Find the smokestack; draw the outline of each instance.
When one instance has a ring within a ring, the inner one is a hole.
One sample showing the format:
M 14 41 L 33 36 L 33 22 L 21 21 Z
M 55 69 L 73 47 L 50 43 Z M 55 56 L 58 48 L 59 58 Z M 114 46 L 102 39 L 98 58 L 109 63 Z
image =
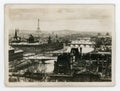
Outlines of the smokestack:
M 80 60 L 82 60 L 82 47 L 80 47 Z

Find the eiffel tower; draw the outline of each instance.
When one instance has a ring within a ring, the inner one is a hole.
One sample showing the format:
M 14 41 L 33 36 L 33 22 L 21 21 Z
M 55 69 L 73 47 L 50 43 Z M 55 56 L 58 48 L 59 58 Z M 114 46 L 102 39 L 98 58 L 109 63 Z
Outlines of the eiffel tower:
M 40 37 L 40 31 L 41 33 L 40 29 L 39 22 L 40 21 L 38 17 L 38 19 L 37 29 L 36 33 L 37 32 L 38 37 Z

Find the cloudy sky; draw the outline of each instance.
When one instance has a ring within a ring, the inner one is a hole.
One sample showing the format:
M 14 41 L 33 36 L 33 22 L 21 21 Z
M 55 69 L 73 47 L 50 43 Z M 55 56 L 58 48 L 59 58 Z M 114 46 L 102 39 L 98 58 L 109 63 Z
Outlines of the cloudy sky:
M 22 31 L 23 30 L 29 31 L 30 30 L 37 30 L 37 20 L 39 17 L 40 21 L 40 25 L 41 31 L 55 31 L 67 29 L 67 30 L 82 31 L 113 31 L 114 29 L 114 6 L 112 5 L 6 5 L 5 8 L 5 27 L 7 30 L 11 30 L 11 31 L 17 28 L 18 29 Z

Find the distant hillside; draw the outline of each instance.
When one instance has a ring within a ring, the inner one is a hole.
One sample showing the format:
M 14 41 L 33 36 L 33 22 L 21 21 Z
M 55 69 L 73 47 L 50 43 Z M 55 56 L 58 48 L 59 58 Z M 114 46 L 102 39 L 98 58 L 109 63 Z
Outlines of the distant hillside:
M 40 34 L 41 37 L 45 37 L 52 36 L 56 35 L 60 37 L 73 37 L 74 39 L 75 35 L 77 37 L 85 37 L 96 36 L 99 32 L 84 32 L 83 30 L 83 32 L 71 30 L 59 30 L 57 31 L 41 31 Z M 35 31 L 37 30 L 19 30 L 18 35 L 18 36 L 25 37 L 25 38 L 29 37 L 30 34 L 33 34 L 33 36 L 37 35 L 39 33 Z M 16 31 L 12 31 L 11 33 L 10 31 L 10 36 L 14 36 L 14 32 Z M 102 35 L 105 35 L 107 33 L 105 32 L 100 32 L 101 36 Z

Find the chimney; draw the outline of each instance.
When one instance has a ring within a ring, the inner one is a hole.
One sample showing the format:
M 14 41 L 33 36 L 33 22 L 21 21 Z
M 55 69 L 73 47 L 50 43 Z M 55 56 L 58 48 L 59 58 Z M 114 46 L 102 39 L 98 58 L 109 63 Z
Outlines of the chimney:
M 80 60 L 82 60 L 82 47 L 80 47 Z

